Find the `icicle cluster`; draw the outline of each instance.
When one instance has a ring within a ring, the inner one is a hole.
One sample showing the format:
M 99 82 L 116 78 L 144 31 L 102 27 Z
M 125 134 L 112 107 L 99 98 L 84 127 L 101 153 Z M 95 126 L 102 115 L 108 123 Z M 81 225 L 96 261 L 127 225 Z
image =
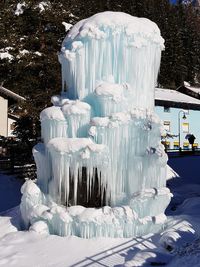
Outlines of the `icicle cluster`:
M 108 154 L 106 148 L 106 146 L 102 145 L 96 144 L 88 138 L 54 138 L 49 142 L 47 147 L 51 157 L 52 161 L 52 174 L 54 179 L 51 181 L 50 186 L 49 193 L 56 201 L 58 203 L 68 204 L 69 200 L 70 183 L 70 179 L 73 179 L 73 196 L 74 202 L 73 204 L 77 205 L 77 197 L 78 183 L 82 184 L 82 168 L 86 166 L 87 173 L 86 177 L 87 191 L 87 198 L 89 198 L 90 193 L 96 177 L 96 168 L 98 173 L 97 173 L 99 188 L 102 192 L 106 188 L 106 184 L 109 182 L 105 179 L 107 178 L 104 169 L 108 167 Z
M 160 64 L 161 51 L 164 47 L 164 41 L 160 35 L 160 31 L 156 24 L 147 19 L 133 17 L 127 14 L 119 12 L 103 12 L 95 15 L 85 20 L 81 21 L 74 26 L 69 33 L 63 43 L 60 55 L 59 60 L 62 65 L 62 71 L 63 93 L 67 84 L 67 94 L 70 99 L 84 99 L 89 97 L 96 87 L 98 81 L 109 81 L 119 84 L 127 83 L 131 86 L 132 104 L 133 107 L 138 107 L 153 108 L 154 104 L 154 89 Z
M 124 113 L 115 113 L 109 117 L 94 117 L 91 121 L 92 126 L 90 129 L 89 133 L 97 144 L 105 144 L 109 149 L 110 161 L 109 178 L 111 201 L 112 205 L 120 204 L 127 200 L 134 193 L 145 189 L 146 188 L 159 188 L 165 186 L 166 180 L 166 170 L 167 156 L 164 151 L 164 147 L 160 143 L 160 137 L 161 123 L 158 117 L 154 114 L 146 110 L 135 109 L 130 112 Z
M 43 222 L 42 229 L 46 229 L 45 223 L 51 234 L 68 235 L 73 234 L 87 238 L 97 236 L 124 237 L 139 235 L 159 230 L 165 218 L 164 211 L 170 199 L 170 192 L 165 188 L 166 180 L 166 169 L 167 157 L 160 142 L 162 123 L 153 111 L 154 103 L 154 88 L 159 68 L 161 51 L 163 47 L 163 40 L 157 25 L 146 19 L 133 17 L 124 13 L 112 12 L 105 12 L 93 16 L 76 24 L 69 33 L 63 43 L 59 59 L 62 65 L 63 88 L 61 96 L 52 96 L 53 106 L 42 111 L 40 116 L 43 142 L 34 147 L 33 152 L 37 167 L 37 185 L 28 181 L 22 188 L 23 193 L 21 209 L 26 227 L 30 224 L 34 230 L 39 228 L 39 221 Z M 82 206 L 76 206 L 82 194 L 89 201 L 95 193 L 107 206 L 100 208 L 86 208 Z
M 62 236 L 74 235 L 85 238 L 100 237 L 127 237 L 140 236 L 150 232 L 153 233 L 159 231 L 166 219 L 166 217 L 163 213 L 163 211 L 169 202 L 171 197 L 169 190 L 165 188 L 146 190 L 134 196 L 130 200 L 129 205 L 111 208 L 108 205 L 98 209 L 94 208 L 86 208 L 82 206 L 73 206 L 66 209 L 66 207 L 58 205 L 43 194 L 33 181 L 27 181 L 22 188 L 22 202 L 20 206 L 23 218 L 24 224 L 27 228 L 30 224 L 32 229 L 41 233 L 41 227 L 50 230 L 45 232 Z M 43 222 L 39 228 L 39 222 Z

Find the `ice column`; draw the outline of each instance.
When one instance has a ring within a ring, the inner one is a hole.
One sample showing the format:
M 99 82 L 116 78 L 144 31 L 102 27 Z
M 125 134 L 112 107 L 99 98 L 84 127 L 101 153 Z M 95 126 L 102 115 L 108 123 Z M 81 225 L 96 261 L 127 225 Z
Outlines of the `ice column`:
M 41 112 L 42 143 L 34 147 L 33 153 L 37 167 L 37 185 L 29 180 L 22 188 L 22 196 L 21 211 L 26 227 L 32 224 L 32 229 L 38 229 L 37 221 L 43 221 L 43 227 L 53 234 L 64 236 L 72 234 L 86 238 L 101 236 L 110 237 L 130 237 L 157 231 L 161 228 L 166 218 L 164 211 L 170 200 L 171 195 L 166 186 L 166 172 L 167 156 L 161 143 L 162 121 L 154 114 L 154 91 L 160 64 L 161 52 L 164 47 L 164 41 L 156 24 L 147 19 L 134 17 L 120 12 L 103 12 L 79 22 L 70 30 L 63 42 L 59 58 L 62 69 L 62 90 L 61 95 L 52 97 L 53 106 L 45 109 Z M 101 200 L 96 204 L 96 199 Z M 102 208 L 102 203 L 107 205 Z

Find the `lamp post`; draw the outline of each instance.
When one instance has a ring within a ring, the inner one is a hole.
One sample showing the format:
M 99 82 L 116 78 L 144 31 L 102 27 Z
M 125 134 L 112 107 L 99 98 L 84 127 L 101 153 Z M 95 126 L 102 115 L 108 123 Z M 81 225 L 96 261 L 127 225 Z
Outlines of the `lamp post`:
M 183 113 L 183 117 L 181 118 L 186 119 L 186 115 L 184 110 L 180 110 L 178 114 L 178 130 L 179 144 L 179 150 L 181 150 L 180 141 L 180 131 L 181 125 L 180 118 L 181 120 L 180 115 L 182 113 Z

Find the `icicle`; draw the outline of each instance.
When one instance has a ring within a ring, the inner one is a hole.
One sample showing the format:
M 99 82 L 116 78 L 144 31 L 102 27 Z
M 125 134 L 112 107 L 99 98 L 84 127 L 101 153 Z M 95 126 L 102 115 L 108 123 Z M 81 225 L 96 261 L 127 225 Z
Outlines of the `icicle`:
M 92 185 L 95 181 L 95 168 L 101 170 L 105 169 L 108 163 L 107 159 L 108 153 L 106 146 L 93 143 L 91 139 L 85 138 L 55 138 L 50 141 L 47 146 L 51 156 L 53 164 L 53 175 L 52 180 L 51 187 L 54 187 L 54 192 L 57 191 L 59 192 L 59 202 L 64 204 L 69 201 L 69 193 L 70 189 L 69 176 L 69 167 L 70 169 L 71 179 L 73 179 L 74 188 L 73 189 L 74 199 L 74 203 L 77 204 L 77 192 L 79 171 L 83 166 L 87 168 L 87 178 L 86 176 L 87 184 L 87 196 L 91 195 L 92 189 Z M 85 150 L 89 150 L 89 157 L 83 157 L 83 153 Z M 63 189 L 64 197 L 62 193 L 61 195 L 62 190 L 62 186 L 68 185 L 68 189 Z M 105 179 L 104 183 L 108 183 L 107 179 Z M 92 165 L 90 164 L 92 160 Z

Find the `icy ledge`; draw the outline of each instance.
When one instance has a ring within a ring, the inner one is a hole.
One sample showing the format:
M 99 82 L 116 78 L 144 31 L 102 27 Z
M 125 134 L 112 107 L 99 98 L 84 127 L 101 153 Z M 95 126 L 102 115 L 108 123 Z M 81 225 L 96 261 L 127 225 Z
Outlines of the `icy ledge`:
M 20 207 L 23 220 L 25 224 L 25 227 L 40 233 L 44 231 L 47 233 L 63 236 L 75 235 L 84 238 L 89 238 L 102 236 L 105 237 L 125 237 L 140 236 L 150 232 L 156 232 L 162 229 L 165 221 L 167 217 L 162 212 L 169 202 L 171 197 L 170 191 L 166 188 L 162 188 L 157 190 L 153 189 L 149 189 L 134 195 L 130 201 L 130 205 L 111 208 L 107 206 L 98 209 L 94 208 L 86 208 L 82 206 L 73 206 L 68 208 L 58 205 L 42 193 L 37 185 L 32 181 L 28 180 L 22 187 L 21 191 L 23 195 Z

